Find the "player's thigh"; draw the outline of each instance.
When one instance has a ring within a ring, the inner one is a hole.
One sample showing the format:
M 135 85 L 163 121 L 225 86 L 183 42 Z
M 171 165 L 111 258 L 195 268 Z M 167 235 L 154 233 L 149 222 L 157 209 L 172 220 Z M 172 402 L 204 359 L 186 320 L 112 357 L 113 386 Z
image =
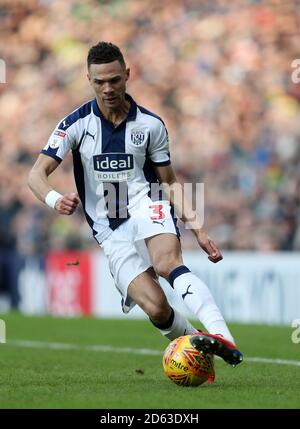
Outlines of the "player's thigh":
M 140 274 L 146 271 L 151 265 L 150 259 L 147 260 L 141 255 L 136 247 L 127 233 L 126 228 L 121 226 L 121 227 L 114 231 L 109 238 L 105 240 L 100 244 L 107 258 L 110 271 L 116 286 L 124 299 L 126 299 L 128 286 L 134 278 L 135 278 Z
M 164 277 L 168 276 L 170 271 L 171 271 L 178 266 L 183 264 L 181 248 L 180 242 L 178 238 L 175 234 L 170 234 L 166 233 L 153 236 L 146 239 L 146 244 L 148 248 L 149 253 L 152 264 L 156 273 Z
M 149 315 L 160 312 L 166 312 L 170 308 L 167 299 L 163 290 L 159 284 L 155 273 L 153 269 L 149 267 L 149 269 L 142 273 L 132 280 L 128 287 L 128 293 L 131 298 Z

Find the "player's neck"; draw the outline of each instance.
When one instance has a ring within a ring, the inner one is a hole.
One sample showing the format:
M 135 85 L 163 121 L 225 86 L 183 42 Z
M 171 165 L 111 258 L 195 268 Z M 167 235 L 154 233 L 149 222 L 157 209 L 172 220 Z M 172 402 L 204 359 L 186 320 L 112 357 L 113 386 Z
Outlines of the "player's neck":
M 116 127 L 126 118 L 130 109 L 130 102 L 124 98 L 123 102 L 117 107 L 113 109 L 109 109 L 99 100 L 97 100 L 100 109 L 104 117 Z

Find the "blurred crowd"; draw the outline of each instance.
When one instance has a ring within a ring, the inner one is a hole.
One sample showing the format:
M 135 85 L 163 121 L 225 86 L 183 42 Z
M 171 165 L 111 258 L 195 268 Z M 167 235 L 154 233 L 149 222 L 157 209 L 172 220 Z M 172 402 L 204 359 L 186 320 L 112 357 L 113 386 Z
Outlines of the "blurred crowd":
M 300 6 L 297 0 L 90 0 L 81 1 L 41 0 L 0 0 L 0 56 L 6 62 L 6 83 L 0 83 L 0 254 L 3 259 L 12 252 L 23 255 L 44 254 L 48 249 L 77 248 L 92 248 L 96 245 L 80 210 L 70 218 L 57 215 L 35 199 L 27 187 L 27 174 L 58 121 L 93 95 L 86 76 L 86 59 L 88 48 L 102 39 L 119 45 L 132 72 L 127 90 L 139 103 L 164 118 L 169 132 L 173 165 L 181 182 L 205 183 L 205 214 L 204 225 L 222 249 L 267 251 L 280 250 L 300 250 L 300 84 L 291 76 L 300 77 L 291 62 L 300 57 Z M 51 177 L 51 182 L 58 192 L 73 191 L 72 160 L 70 155 Z M 181 228 L 183 247 L 196 247 L 197 243 L 191 233 Z

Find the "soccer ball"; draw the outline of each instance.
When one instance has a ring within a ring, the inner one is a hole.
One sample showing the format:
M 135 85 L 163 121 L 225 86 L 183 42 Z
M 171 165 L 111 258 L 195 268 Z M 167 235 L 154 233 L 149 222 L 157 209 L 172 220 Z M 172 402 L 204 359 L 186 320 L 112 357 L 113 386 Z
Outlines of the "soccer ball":
M 213 356 L 209 354 L 205 354 L 195 349 L 191 344 L 190 339 L 191 335 L 185 335 L 177 338 L 171 342 L 170 342 L 163 355 L 163 366 L 165 374 L 170 380 L 179 385 L 186 386 L 198 386 L 204 383 L 209 377 L 213 369 Z

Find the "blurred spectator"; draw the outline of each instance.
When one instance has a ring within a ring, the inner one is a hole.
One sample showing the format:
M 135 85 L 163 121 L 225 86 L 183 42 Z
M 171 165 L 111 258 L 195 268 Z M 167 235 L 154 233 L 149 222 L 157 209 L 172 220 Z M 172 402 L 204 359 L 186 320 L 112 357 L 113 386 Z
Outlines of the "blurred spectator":
M 20 209 L 20 203 L 9 189 L 3 189 L 0 195 L 0 293 L 3 292 L 8 293 L 10 300 L 10 304 L 11 308 L 17 308 L 19 299 L 18 292 L 18 275 L 20 267 L 20 259 L 17 251 L 16 250 L 16 232 L 14 222 L 16 215 Z
M 86 1 L 0 0 L 0 52 L 7 65 L 7 84 L 0 84 L 0 183 L 1 253 L 17 251 L 21 254 L 39 254 L 51 248 L 90 247 L 94 240 L 89 236 L 81 210 L 70 219 L 56 216 L 32 197 L 26 186 L 27 173 L 57 122 L 80 104 L 93 97 L 86 76 L 86 56 L 89 47 L 102 39 L 120 45 L 131 69 L 131 78 L 128 90 L 138 102 L 163 117 L 169 130 L 173 163 L 182 182 L 205 182 L 205 226 L 224 250 L 300 250 L 300 106 L 300 85 L 291 81 L 292 60 L 299 57 L 299 28 L 300 10 L 298 1 L 264 0 L 164 0 L 90 0 Z M 70 157 L 53 176 L 52 181 L 58 191 L 73 191 L 74 185 L 71 173 L 72 164 Z M 189 232 L 182 230 L 184 246 L 197 246 Z

